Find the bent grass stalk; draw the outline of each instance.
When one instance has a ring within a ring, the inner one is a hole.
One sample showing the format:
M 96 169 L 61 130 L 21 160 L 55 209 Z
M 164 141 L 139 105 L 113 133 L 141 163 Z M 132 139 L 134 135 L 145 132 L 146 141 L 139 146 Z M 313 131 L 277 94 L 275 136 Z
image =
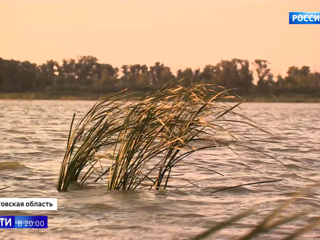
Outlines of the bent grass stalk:
M 279 205 L 259 222 L 251 227 L 247 233 L 243 235 L 235 238 L 241 240 L 258 239 L 257 237 L 264 239 L 266 238 L 265 234 L 275 230 L 283 225 L 299 220 L 302 218 L 307 218 L 307 222 L 302 222 L 301 227 L 295 230 L 288 232 L 286 236 L 282 238 L 288 240 L 296 239 L 305 233 L 314 229 L 320 226 L 320 217 L 308 217 L 308 214 L 313 213 L 319 213 L 319 209 L 314 207 L 306 209 L 294 214 L 289 215 L 287 210 L 294 202 L 302 198 L 309 192 L 317 187 L 319 187 L 319 183 L 314 185 L 306 188 L 301 191 L 296 193 L 290 198 L 286 200 Z M 257 213 L 257 209 L 250 209 L 250 210 L 243 212 L 224 221 L 206 230 L 191 238 L 193 240 L 207 239 L 221 230 L 226 230 L 237 222 L 251 215 L 251 216 Z
M 219 100 L 234 97 L 229 95 L 227 91 L 218 89 L 208 84 L 201 84 L 191 87 L 183 87 L 179 81 L 166 83 L 161 89 L 150 92 L 138 100 L 133 100 L 132 96 L 124 91 L 104 100 L 99 100 L 74 127 L 75 116 L 72 118 L 66 151 L 61 167 L 58 184 L 58 191 L 66 191 L 72 182 L 83 184 L 95 175 L 95 181 L 107 181 L 108 190 L 132 190 L 146 186 L 150 189 L 165 189 L 168 184 L 173 168 L 192 153 L 206 149 L 214 149 L 224 146 L 229 147 L 238 141 L 238 137 L 229 131 L 230 124 L 233 120 L 228 118 L 241 103 L 230 105 L 222 104 Z M 254 127 L 253 123 L 245 119 L 236 121 Z

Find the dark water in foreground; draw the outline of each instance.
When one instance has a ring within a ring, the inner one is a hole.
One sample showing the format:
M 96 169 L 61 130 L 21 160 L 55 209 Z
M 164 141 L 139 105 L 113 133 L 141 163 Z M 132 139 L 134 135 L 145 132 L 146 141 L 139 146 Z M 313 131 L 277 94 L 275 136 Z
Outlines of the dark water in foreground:
M 176 174 L 185 174 L 180 177 L 196 182 L 194 186 L 183 180 L 166 191 L 152 191 L 140 190 L 133 192 L 108 191 L 99 185 L 90 185 L 83 189 L 75 186 L 66 193 L 57 193 L 56 184 L 61 161 L 64 153 L 69 126 L 73 113 L 85 113 L 94 102 L 76 101 L 36 101 L 0 100 L 0 187 L 10 186 L 7 190 L 0 190 L 0 197 L 58 197 L 58 211 L 46 212 L 0 212 L 0 215 L 35 215 L 40 214 L 49 216 L 49 228 L 45 230 L 33 229 L 4 229 L 0 231 L 0 239 L 182 239 L 187 239 L 215 224 L 248 209 L 257 208 L 259 213 L 240 221 L 227 230 L 218 233 L 211 239 L 237 239 L 278 204 L 289 197 L 292 193 L 319 180 L 320 158 L 320 104 L 252 103 L 245 103 L 239 111 L 275 135 L 271 136 L 239 126 L 242 134 L 253 139 L 262 139 L 266 142 L 255 142 L 254 147 L 275 156 L 283 165 L 274 160 L 255 152 L 237 149 L 239 156 L 228 150 L 207 151 L 191 156 L 186 163 L 177 169 Z M 286 216 L 311 207 L 320 208 L 320 191 L 316 189 L 287 210 Z M 285 235 L 302 226 L 303 221 L 296 221 L 257 239 L 283 239 Z M 282 178 L 280 182 L 242 187 L 213 194 L 211 192 L 220 188 L 244 183 Z M 320 239 L 320 230 L 316 229 L 304 235 L 301 239 Z M 309 217 L 318 217 L 320 212 L 314 211 Z M 207 168 L 216 170 L 224 176 L 213 173 Z

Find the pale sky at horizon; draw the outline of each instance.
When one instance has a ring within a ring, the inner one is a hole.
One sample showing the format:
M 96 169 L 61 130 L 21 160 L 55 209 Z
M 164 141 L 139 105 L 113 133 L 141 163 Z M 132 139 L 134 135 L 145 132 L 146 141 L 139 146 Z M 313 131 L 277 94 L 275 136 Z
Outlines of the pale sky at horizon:
M 98 58 L 99 62 L 106 63 L 119 67 L 124 64 L 145 64 L 149 66 L 158 61 L 170 67 L 174 73 L 179 68 L 202 68 L 208 64 L 217 64 L 221 59 L 230 60 L 234 58 L 247 59 L 252 62 L 256 59 L 265 59 L 269 61 L 272 71 L 275 75 L 280 73 L 284 75 L 289 66 L 310 66 L 312 71 L 320 71 L 320 46 L 320 25 L 289 25 L 289 11 L 320 12 L 320 1 L 165 1 L 23 1 L 8 1 L 0 0 L 0 57 L 5 59 L 26 60 L 40 64 L 51 59 L 61 62 L 62 58 L 76 58 L 77 56 L 92 55 Z

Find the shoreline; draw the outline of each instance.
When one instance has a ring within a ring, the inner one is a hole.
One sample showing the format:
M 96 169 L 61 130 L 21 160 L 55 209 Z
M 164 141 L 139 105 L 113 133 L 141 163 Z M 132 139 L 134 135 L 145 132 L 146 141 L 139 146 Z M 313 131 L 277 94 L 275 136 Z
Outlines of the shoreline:
M 101 94 L 93 93 L 82 93 L 64 94 L 45 92 L 26 92 L 22 93 L 16 92 L 11 93 L 0 93 L 0 100 L 82 100 L 95 101 L 99 99 L 100 97 L 104 96 L 104 97 L 113 95 L 114 93 Z M 232 100 L 227 101 L 234 102 L 244 100 L 247 102 L 263 102 L 286 103 L 320 103 L 320 96 L 316 96 L 311 94 L 284 94 L 277 96 L 273 95 L 261 94 L 251 94 L 247 95 L 244 95 L 239 98 Z M 141 96 L 144 94 L 137 93 L 136 98 Z

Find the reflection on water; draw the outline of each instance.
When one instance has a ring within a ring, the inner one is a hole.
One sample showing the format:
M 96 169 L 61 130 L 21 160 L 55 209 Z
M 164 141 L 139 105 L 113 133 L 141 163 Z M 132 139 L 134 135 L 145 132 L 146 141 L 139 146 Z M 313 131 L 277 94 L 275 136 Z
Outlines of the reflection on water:
M 57 193 L 56 184 L 61 161 L 64 153 L 69 126 L 73 113 L 81 115 L 87 111 L 93 103 L 88 101 L 8 101 L 0 100 L 0 165 L 1 187 L 10 187 L 0 191 L 0 197 L 58 197 L 58 212 L 0 212 L 1 215 L 12 215 L 41 214 L 49 216 L 49 226 L 48 230 L 6 229 L 0 232 L 0 238 L 25 239 L 42 239 L 44 236 L 49 239 L 79 239 L 88 237 L 98 239 L 187 239 L 220 221 L 255 206 L 261 209 L 261 215 L 247 218 L 228 230 L 219 232 L 215 239 L 232 239 L 244 232 L 277 204 L 290 196 L 291 193 L 319 180 L 320 156 L 320 104 L 250 103 L 243 104 L 239 112 L 259 123 L 259 126 L 273 133 L 269 135 L 253 130 L 248 126 L 236 126 L 243 136 L 255 140 L 254 147 L 276 157 L 276 161 L 258 153 L 243 149 L 237 149 L 239 156 L 228 150 L 205 151 L 191 156 L 175 170 L 178 180 L 172 182 L 167 191 L 150 191 L 140 190 L 132 192 L 108 191 L 99 184 L 91 184 L 82 188 L 74 184 L 67 193 Z M 280 182 L 266 184 L 246 186 L 212 194 L 209 193 L 221 188 L 251 182 L 269 180 L 272 179 L 284 179 Z M 299 203 L 299 208 L 311 206 L 319 207 L 319 191 L 302 199 Z M 298 221 L 276 231 L 271 235 L 271 239 L 282 239 L 284 234 L 301 225 Z M 304 235 L 304 240 L 320 237 L 319 229 Z M 187 179 L 195 183 L 193 185 L 182 179 Z M 292 213 L 300 209 L 291 208 Z

